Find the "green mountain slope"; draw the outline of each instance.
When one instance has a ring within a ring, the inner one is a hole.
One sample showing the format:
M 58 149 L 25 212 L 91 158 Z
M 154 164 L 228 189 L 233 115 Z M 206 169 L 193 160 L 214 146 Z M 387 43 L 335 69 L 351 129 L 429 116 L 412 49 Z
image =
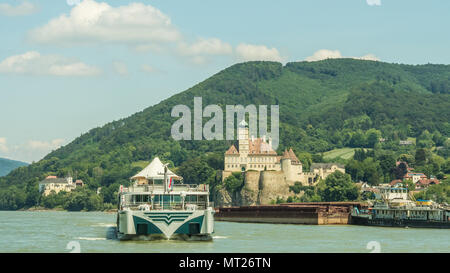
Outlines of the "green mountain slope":
M 29 165 L 28 164 L 28 163 L 18 161 L 2 158 L 0 158 L 0 177 L 3 176 L 7 175 L 9 173 L 13 170 L 20 167 Z
M 372 129 L 378 129 L 384 138 L 395 140 L 418 136 L 426 130 L 446 137 L 450 136 L 450 65 L 405 65 L 349 59 L 334 59 L 315 62 L 297 62 L 284 65 L 274 62 L 250 62 L 233 65 L 189 89 L 131 116 L 91 130 L 67 145 L 47 155 L 44 159 L 25 168 L 18 169 L 0 180 L 0 189 L 13 185 L 20 188 L 35 183 L 49 174 L 62 176 L 73 172 L 93 189 L 99 186 L 107 187 L 113 184 L 128 183 L 128 178 L 142 168 L 136 162 L 149 160 L 157 154 L 163 160 L 172 162 L 174 166 L 208 152 L 216 152 L 219 156 L 228 148 L 231 141 L 174 141 L 170 135 L 171 127 L 176 118 L 171 117 L 171 110 L 175 105 L 184 104 L 193 109 L 193 100 L 195 96 L 203 97 L 203 105 L 216 104 L 221 106 L 241 104 L 269 105 L 280 104 L 280 151 L 292 146 L 296 152 L 320 153 L 337 148 L 350 147 L 370 147 L 369 143 L 359 140 L 360 136 Z

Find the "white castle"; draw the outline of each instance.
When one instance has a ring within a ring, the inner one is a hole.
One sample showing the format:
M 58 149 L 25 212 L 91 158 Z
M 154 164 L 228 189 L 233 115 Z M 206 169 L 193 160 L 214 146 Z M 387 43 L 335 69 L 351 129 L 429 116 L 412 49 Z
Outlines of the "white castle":
M 269 171 L 281 171 L 284 176 L 279 178 L 288 181 L 292 184 L 296 182 L 300 182 L 304 185 L 312 185 L 320 180 L 319 178 L 324 179 L 330 174 L 337 170 L 345 173 L 345 169 L 343 165 L 335 163 L 318 163 L 312 164 L 310 172 L 303 172 L 303 166 L 295 154 L 292 149 L 285 150 L 282 156 L 278 156 L 277 152 L 272 149 L 272 139 L 265 136 L 261 138 L 249 137 L 249 130 L 246 122 L 243 119 L 238 126 L 238 141 L 225 152 L 223 179 L 229 176 L 233 172 L 246 172 L 251 170 L 260 172 Z

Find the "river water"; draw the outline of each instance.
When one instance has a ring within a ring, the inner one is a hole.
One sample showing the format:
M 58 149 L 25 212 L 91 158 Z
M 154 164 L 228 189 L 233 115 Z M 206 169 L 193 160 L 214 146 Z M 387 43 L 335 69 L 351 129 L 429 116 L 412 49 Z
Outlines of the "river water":
M 104 252 L 123 253 L 127 252 L 160 253 L 175 253 L 179 252 L 196 253 L 209 253 L 213 252 L 226 253 L 271 253 L 276 252 L 307 253 L 316 252 L 323 253 L 348 252 L 353 253 L 357 252 L 366 253 L 374 251 L 385 252 L 450 252 L 450 230 L 428 229 L 367 227 L 347 225 L 332 226 L 262 224 L 219 222 L 215 222 L 215 231 L 212 242 L 161 241 L 143 242 L 123 242 L 111 239 L 108 234 L 115 225 L 116 214 L 112 213 L 94 212 L 59 212 L 55 211 L 37 212 L 17 211 L 19 212 L 0 211 L 0 253 L 17 252 L 29 252 L 60 253 L 78 251 L 83 253 Z

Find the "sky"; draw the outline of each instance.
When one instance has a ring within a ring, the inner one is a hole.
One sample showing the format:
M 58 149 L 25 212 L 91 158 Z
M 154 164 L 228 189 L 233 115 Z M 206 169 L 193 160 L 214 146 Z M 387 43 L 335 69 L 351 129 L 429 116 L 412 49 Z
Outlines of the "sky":
M 55 0 L 49 1 L 27 0 L 0 0 L 0 157 L 30 162 L 41 160 L 49 152 L 69 143 L 91 129 L 131 115 L 189 88 L 235 63 L 256 60 L 265 60 L 282 62 L 313 61 L 329 58 L 357 58 L 394 63 L 417 64 L 435 63 L 450 64 L 450 1 L 434 0 L 317 0 L 313 1 L 287 0 L 225 0 L 157 0 L 153 1 L 125 0 Z

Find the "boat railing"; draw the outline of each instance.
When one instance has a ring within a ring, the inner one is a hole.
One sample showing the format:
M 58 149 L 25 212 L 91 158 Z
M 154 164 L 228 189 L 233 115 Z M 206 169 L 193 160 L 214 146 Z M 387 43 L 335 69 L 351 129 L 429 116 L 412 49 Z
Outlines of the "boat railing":
M 209 202 L 201 201 L 199 202 L 185 202 L 184 205 L 180 202 L 160 203 L 154 203 L 153 205 L 149 202 L 130 202 L 122 205 L 122 208 L 127 208 L 131 210 L 142 210 L 146 211 L 161 210 L 204 210 L 210 207 L 214 207 L 214 202 Z
M 173 187 L 172 191 L 183 192 L 183 191 L 188 192 L 209 192 L 209 185 L 203 184 L 174 184 Z M 138 193 L 141 192 L 151 192 L 156 190 L 160 190 L 163 191 L 165 186 L 158 184 L 155 185 L 135 185 L 125 189 L 126 192 Z

